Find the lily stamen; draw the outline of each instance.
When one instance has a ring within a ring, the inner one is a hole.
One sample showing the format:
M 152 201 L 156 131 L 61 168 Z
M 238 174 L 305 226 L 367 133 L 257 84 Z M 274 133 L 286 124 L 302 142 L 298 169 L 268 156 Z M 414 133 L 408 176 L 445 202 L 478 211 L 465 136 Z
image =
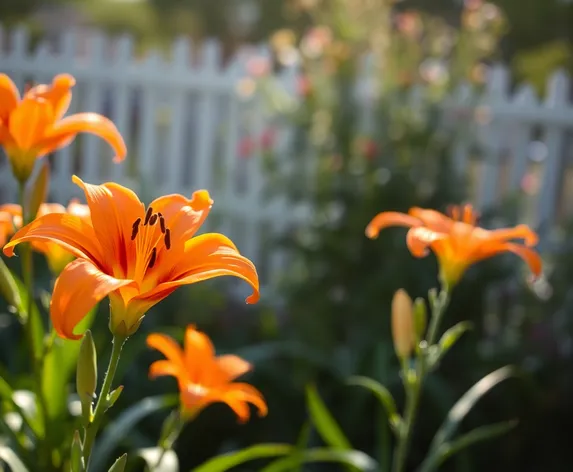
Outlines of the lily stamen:
M 136 237 L 138 233 L 139 229 L 139 226 L 141 222 L 141 218 L 137 218 L 137 220 L 133 223 L 132 228 L 131 241 L 133 241 Z
M 153 213 L 153 211 L 152 207 L 149 207 L 146 213 L 145 219 L 143 224 L 144 226 L 147 225 Z

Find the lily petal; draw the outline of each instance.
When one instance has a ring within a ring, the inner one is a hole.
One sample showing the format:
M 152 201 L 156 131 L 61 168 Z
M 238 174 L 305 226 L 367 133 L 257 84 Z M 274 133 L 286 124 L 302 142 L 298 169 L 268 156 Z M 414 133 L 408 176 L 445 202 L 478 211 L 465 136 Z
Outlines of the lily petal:
M 179 379 L 181 375 L 185 375 L 185 371 L 182 366 L 168 360 L 160 360 L 152 363 L 149 369 L 149 377 L 152 379 L 162 376 L 171 376 L 175 377 Z
M 409 230 L 406 237 L 406 242 L 409 249 L 413 256 L 420 258 L 427 256 L 429 252 L 429 247 L 441 241 L 447 242 L 448 234 L 438 233 L 425 227 L 416 227 Z
M 41 84 L 31 88 L 25 95 L 28 97 L 40 97 L 48 101 L 53 107 L 55 119 L 58 120 L 63 117 L 69 107 L 72 96 L 71 89 L 76 83 L 75 78 L 69 74 L 60 74 L 55 76 L 51 85 Z
M 191 200 L 182 195 L 176 194 L 161 197 L 153 201 L 150 205 L 155 212 L 160 212 L 164 217 L 171 232 L 172 245 L 177 246 L 192 238 L 201 226 L 207 217 L 213 204 L 213 202 L 207 190 L 200 190 L 193 193 Z
M 55 123 L 46 133 L 44 142 L 40 143 L 40 147 L 46 150 L 46 153 L 54 151 L 59 146 L 54 147 L 59 140 L 65 141 L 74 138 L 78 133 L 85 132 L 93 134 L 105 140 L 113 149 L 115 153 L 114 162 L 121 162 L 125 157 L 127 153 L 127 149 L 124 141 L 121 135 L 112 121 L 100 114 L 87 112 L 71 115 Z
M 423 225 L 437 232 L 449 232 L 455 221 L 443 214 L 435 210 L 429 209 L 425 209 L 417 207 L 414 207 L 409 210 L 408 214 L 422 221 Z
M 13 81 L 5 74 L 0 74 L 0 122 L 7 122 L 8 118 L 13 110 L 17 107 L 20 100 L 20 96 L 17 88 Z
M 167 360 L 182 367 L 184 366 L 184 358 L 183 351 L 174 339 L 167 335 L 155 333 L 149 335 L 146 340 L 147 346 L 160 352 L 165 356 Z
M 23 242 L 31 242 L 38 241 L 53 242 L 58 244 L 75 256 L 90 260 L 97 265 L 102 258 L 101 247 L 98 242 L 92 226 L 81 218 L 73 215 L 56 213 L 52 213 L 39 217 L 29 224 L 17 231 L 8 244 L 4 245 L 3 252 L 8 257 L 12 257 L 14 253 L 14 247 Z
M 540 256 L 537 252 L 530 248 L 519 244 L 511 243 L 505 243 L 498 246 L 495 252 L 500 253 L 506 251 L 511 252 L 515 254 L 525 261 L 536 279 L 542 274 L 542 260 Z
M 214 361 L 215 349 L 211 341 L 207 335 L 197 330 L 193 326 L 189 326 L 186 330 L 184 344 L 184 355 L 187 368 L 190 373 L 191 381 L 198 381 L 200 372 L 207 370 L 207 366 Z M 193 370 L 197 370 L 194 376 L 193 374 Z
M 418 218 L 399 212 L 381 212 L 373 218 L 367 227 L 365 232 L 367 237 L 371 239 L 374 239 L 378 237 L 380 231 L 385 228 L 394 226 L 413 227 L 421 226 L 422 222 Z
M 54 113 L 51 105 L 48 101 L 38 98 L 24 98 L 16 109 L 10 114 L 9 129 L 10 133 L 19 149 L 26 151 L 39 148 L 38 144 L 44 136 L 46 129 L 54 122 Z
M 512 228 L 503 228 L 489 231 L 489 235 L 488 239 L 492 241 L 504 241 L 512 239 L 519 239 L 523 240 L 526 246 L 532 247 L 538 244 L 539 239 L 537 234 L 528 226 L 523 224 Z
M 258 275 L 254 264 L 248 259 L 240 254 L 231 240 L 222 234 L 208 233 L 190 239 L 185 245 L 184 253 L 180 255 L 180 261 L 173 269 L 169 281 L 161 283 L 150 291 L 132 299 L 131 303 L 138 301 L 147 303 L 149 307 L 158 302 L 179 286 L 198 282 L 221 276 L 232 276 L 240 278 L 250 284 L 253 289 L 253 294 L 246 299 L 247 303 L 252 304 L 257 302 L 260 296 Z
M 131 226 L 136 217 L 143 214 L 143 205 L 133 191 L 118 185 L 94 185 L 85 183 L 78 177 L 74 175 L 71 180 L 83 189 L 90 212 L 92 224 L 104 254 L 106 266 L 111 269 L 115 266 L 120 266 L 124 271 L 127 264 L 125 250 L 126 245 L 124 241 L 129 233 L 125 225 Z
M 122 287 L 133 283 L 133 281 L 125 279 L 116 279 L 105 274 L 89 261 L 84 259 L 77 259 L 67 265 L 55 282 L 50 308 L 51 319 L 55 330 L 61 337 L 69 339 L 79 339 L 82 335 L 76 335 L 73 331 L 76 326 L 96 304 L 112 292 Z
M 224 355 L 217 358 L 216 360 L 219 367 L 227 376 L 227 381 L 231 381 L 244 374 L 252 370 L 252 364 L 235 355 Z

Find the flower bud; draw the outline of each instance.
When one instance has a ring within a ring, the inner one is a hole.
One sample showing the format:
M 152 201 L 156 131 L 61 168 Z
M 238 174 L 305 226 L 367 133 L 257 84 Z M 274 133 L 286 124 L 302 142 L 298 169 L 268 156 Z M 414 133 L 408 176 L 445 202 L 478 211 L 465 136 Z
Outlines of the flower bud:
M 414 344 L 414 330 L 413 307 L 413 302 L 405 290 L 401 289 L 395 293 L 392 302 L 392 333 L 395 351 L 399 358 L 407 358 L 411 354 Z
M 422 298 L 417 298 L 414 303 L 413 313 L 414 315 L 414 329 L 416 342 L 420 342 L 424 338 L 427 322 L 427 312 L 425 300 Z
M 85 332 L 80 348 L 77 366 L 76 379 L 76 384 L 77 392 L 80 398 L 84 420 L 89 423 L 91 416 L 92 401 L 95 396 L 97 385 L 97 355 L 95 345 L 90 330 Z

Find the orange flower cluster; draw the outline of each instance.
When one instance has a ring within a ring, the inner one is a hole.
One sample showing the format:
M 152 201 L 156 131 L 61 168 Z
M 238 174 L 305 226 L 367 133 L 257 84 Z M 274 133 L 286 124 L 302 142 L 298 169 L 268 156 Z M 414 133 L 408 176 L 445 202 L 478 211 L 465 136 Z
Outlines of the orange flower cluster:
M 115 336 L 126 337 L 134 333 L 148 310 L 179 287 L 215 277 L 230 275 L 243 279 L 253 287 L 253 293 L 246 301 L 253 304 L 259 300 L 259 282 L 256 268 L 250 260 L 241 255 L 233 242 L 222 234 L 212 233 L 195 236 L 207 217 L 213 203 L 207 190 L 199 190 L 189 198 L 182 195 L 169 195 L 156 199 L 146 208 L 133 191 L 115 183 L 91 185 L 74 176 L 72 180 L 84 190 L 87 206 L 72 200 L 67 209 L 58 204 L 41 203 L 35 219 L 23 227 L 22 206 L 9 204 L 0 207 L 0 240 L 5 255 L 11 258 L 18 243 L 30 243 L 34 249 L 45 254 L 52 271 L 58 274 L 51 299 L 50 314 L 55 331 L 63 338 L 78 339 L 81 335 L 74 333 L 74 328 L 99 301 L 109 296 L 111 308 L 110 327 Z M 66 73 L 56 76 L 50 85 L 38 85 L 29 89 L 22 98 L 9 76 L 0 73 L 0 143 L 11 162 L 13 173 L 23 186 L 29 179 L 37 159 L 68 144 L 82 131 L 98 135 L 110 144 L 116 153 L 116 163 L 126 156 L 126 146 L 114 124 L 103 116 L 93 113 L 81 113 L 64 118 L 72 97 L 71 90 L 76 80 Z M 189 417 L 210 403 L 220 401 L 228 403 L 243 422 L 249 418 L 248 402 L 254 404 L 262 415 L 267 414 L 267 406 L 260 392 L 246 383 L 233 383 L 234 379 L 251 369 L 250 364 L 235 356 L 214 357 L 214 349 L 208 337 L 189 326 L 187 330 L 184 352 L 167 336 L 156 334 L 149 336 L 148 344 L 164 353 L 168 359 L 151 365 L 150 376 L 175 375 L 180 382 L 182 411 Z

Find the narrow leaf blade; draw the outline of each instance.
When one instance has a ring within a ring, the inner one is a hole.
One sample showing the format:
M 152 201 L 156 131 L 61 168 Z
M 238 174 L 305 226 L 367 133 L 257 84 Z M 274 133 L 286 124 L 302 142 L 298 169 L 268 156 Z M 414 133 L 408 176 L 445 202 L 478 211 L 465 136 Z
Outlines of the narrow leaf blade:
M 377 465 L 376 461 L 366 454 L 360 451 L 354 450 L 341 450 L 325 448 L 316 448 L 303 451 L 298 451 L 288 457 L 279 459 L 275 461 L 262 470 L 261 472 L 289 472 L 302 464 L 316 462 L 332 462 L 339 463 L 363 472 L 377 470 Z
M 218 456 L 206 462 L 191 472 L 224 472 L 236 466 L 252 460 L 285 455 L 290 453 L 293 449 L 291 445 L 285 444 L 259 444 L 241 450 Z
M 313 385 L 307 388 L 307 403 L 312 421 L 314 425 L 324 441 L 331 447 L 344 450 L 347 449 L 352 449 L 352 447 L 326 406 Z
M 361 386 L 371 391 L 376 396 L 386 411 L 389 423 L 395 433 L 399 432 L 402 423 L 402 419 L 397 410 L 396 404 L 392 395 L 387 388 L 375 380 L 367 377 L 357 376 L 350 378 L 348 382 L 351 385 Z

